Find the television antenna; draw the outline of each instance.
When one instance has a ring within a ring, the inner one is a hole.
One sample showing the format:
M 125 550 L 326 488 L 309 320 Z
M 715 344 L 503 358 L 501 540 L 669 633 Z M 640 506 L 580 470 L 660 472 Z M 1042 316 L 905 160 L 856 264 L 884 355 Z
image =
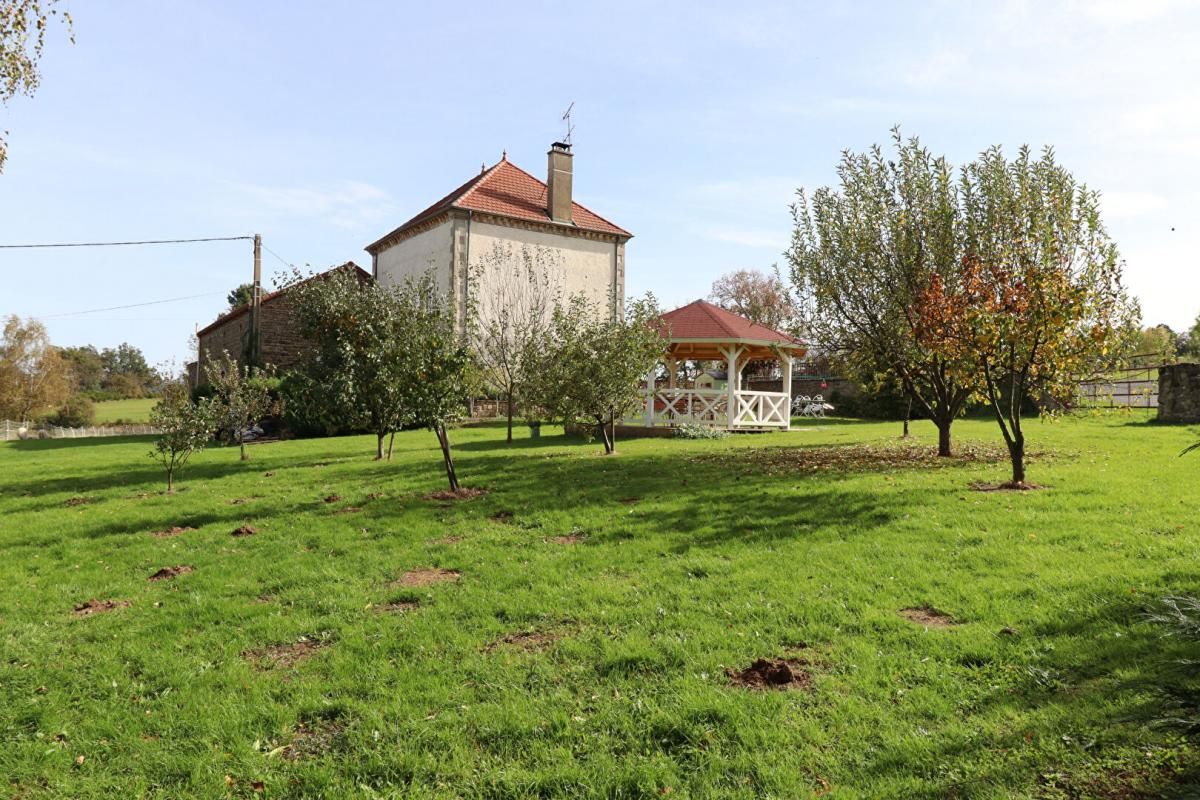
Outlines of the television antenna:
M 567 109 L 562 115 L 562 119 L 566 124 L 566 134 L 563 143 L 569 146 L 572 144 L 572 136 L 574 128 L 571 118 L 574 102 L 572 101 Z

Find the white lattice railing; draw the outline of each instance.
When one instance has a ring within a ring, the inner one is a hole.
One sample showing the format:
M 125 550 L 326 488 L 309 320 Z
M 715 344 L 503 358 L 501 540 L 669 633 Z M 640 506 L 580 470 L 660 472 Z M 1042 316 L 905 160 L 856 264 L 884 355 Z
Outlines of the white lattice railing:
M 737 412 L 734 427 L 788 427 L 790 420 L 790 396 L 786 393 L 739 391 L 734 394 L 737 402 Z
M 727 389 L 657 389 L 647 395 L 642 415 L 627 417 L 627 424 L 655 427 L 695 424 L 726 428 L 758 428 L 771 427 L 788 428 L 790 420 L 790 397 L 785 393 L 739 391 L 734 393 L 736 413 L 731 423 L 728 411 L 729 393 Z

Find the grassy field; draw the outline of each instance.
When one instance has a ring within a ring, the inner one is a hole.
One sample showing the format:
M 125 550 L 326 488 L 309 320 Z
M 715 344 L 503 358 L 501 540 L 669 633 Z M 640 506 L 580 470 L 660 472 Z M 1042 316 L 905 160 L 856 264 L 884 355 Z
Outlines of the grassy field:
M 139 423 L 148 421 L 150 412 L 158 398 L 142 398 L 105 401 L 94 403 L 96 423 L 101 424 L 118 421 Z
M 1150 687 L 1171 660 L 1193 653 L 1140 618 L 1163 594 L 1200 592 L 1200 456 L 1177 458 L 1192 433 L 1115 415 L 1029 424 L 1032 479 L 1048 488 L 1024 494 L 974 491 L 971 482 L 1004 480 L 992 423 L 966 420 L 955 427 L 966 458 L 934 464 L 932 427 L 917 426 L 923 450 L 898 443 L 898 425 L 829 421 L 778 434 L 709 441 L 619 441 L 619 456 L 603 459 L 597 446 L 555 436 L 506 446 L 498 426 L 454 431 L 463 483 L 491 491 L 467 502 L 426 499 L 445 484 L 433 434 L 417 431 L 398 436 L 393 463 L 372 462 L 373 442 L 363 437 L 262 444 L 241 464 L 234 449 L 210 449 L 188 464 L 178 493 L 167 497 L 144 438 L 0 443 L 0 769 L 11 797 L 777 797 L 1127 798 L 1169 796 L 1196 778 L 1200 755 L 1176 736 L 1147 722 L 1160 706 Z M 763 691 L 736 685 L 728 674 L 761 658 L 792 659 L 793 689 Z M 87 615 L 72 609 L 92 599 L 129 603 Z M 160 568 L 192 567 L 175 578 L 149 580 Z

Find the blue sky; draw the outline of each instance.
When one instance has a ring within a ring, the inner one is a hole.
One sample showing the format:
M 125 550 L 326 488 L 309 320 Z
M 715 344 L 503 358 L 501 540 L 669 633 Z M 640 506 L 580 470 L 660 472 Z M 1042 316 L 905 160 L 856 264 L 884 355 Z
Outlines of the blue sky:
M 714 278 L 729 270 L 780 263 L 791 232 L 788 206 L 796 188 L 829 184 L 840 150 L 885 141 L 894 123 L 959 164 L 989 145 L 1054 144 L 1061 162 L 1105 195 L 1105 218 L 1127 261 L 1127 282 L 1142 301 L 1146 321 L 1186 328 L 1200 311 L 1198 210 L 1200 167 L 1200 6 L 1161 0 L 1068 2 L 792 3 L 519 3 L 217 2 L 64 0 L 75 19 L 76 45 L 54 30 L 45 54 L 43 88 L 0 109 L 0 127 L 9 130 L 9 162 L 0 180 L 0 243 L 224 236 L 257 232 L 283 261 L 320 268 L 350 260 L 369 266 L 363 247 L 507 152 L 511 160 L 540 177 L 548 144 L 563 134 L 559 114 L 575 101 L 575 199 L 636 234 L 627 251 L 628 290 L 654 292 L 668 307 L 705 296 Z M 0 252 L 0 313 L 40 317 L 60 344 L 133 342 L 154 362 L 188 359 L 188 335 L 222 309 L 226 290 L 251 276 L 250 246 L 237 244 Z M 104 313 L 63 316 L 78 311 L 200 294 L 193 300 Z M 266 253 L 268 277 L 285 265 Z

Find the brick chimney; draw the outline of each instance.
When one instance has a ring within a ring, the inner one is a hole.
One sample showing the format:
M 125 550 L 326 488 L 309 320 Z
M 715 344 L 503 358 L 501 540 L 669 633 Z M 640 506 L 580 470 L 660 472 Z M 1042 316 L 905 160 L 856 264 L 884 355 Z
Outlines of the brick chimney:
M 548 205 L 547 212 L 553 221 L 572 224 L 572 161 L 571 144 L 555 141 L 548 152 Z

